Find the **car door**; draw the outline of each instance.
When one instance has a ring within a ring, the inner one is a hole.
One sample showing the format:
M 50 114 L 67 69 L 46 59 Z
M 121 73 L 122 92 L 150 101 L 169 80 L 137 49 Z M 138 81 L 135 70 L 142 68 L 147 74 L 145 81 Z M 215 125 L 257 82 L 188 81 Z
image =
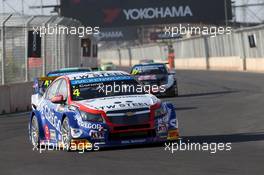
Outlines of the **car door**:
M 65 113 L 66 108 L 67 106 L 68 94 L 67 81 L 64 79 L 62 79 L 57 91 L 56 95 L 62 95 L 64 99 L 65 102 L 62 104 L 56 104 L 55 107 L 54 111 L 56 116 L 57 116 L 58 120 L 62 123 L 63 116 Z
M 55 95 L 63 95 L 65 103 L 61 104 L 56 104 L 51 102 L 51 100 L 49 100 L 50 106 L 52 106 L 52 108 L 54 115 L 54 125 L 51 126 L 50 133 L 50 139 L 56 141 L 61 140 L 61 127 L 63 116 L 65 112 L 66 106 L 67 108 L 67 104 L 68 92 L 67 83 L 65 79 L 60 79 L 60 81 L 56 92 Z
M 62 81 L 62 79 L 61 79 L 54 81 L 47 90 L 45 94 L 44 93 L 44 98 L 42 102 L 40 107 L 42 112 L 41 113 L 41 114 L 45 121 L 44 130 L 46 139 L 49 140 L 56 140 L 58 134 L 55 134 L 60 132 L 61 124 L 61 122 L 58 117 L 59 116 L 56 111 L 57 111 L 57 104 L 51 102 L 51 99 L 56 96 L 59 88 Z

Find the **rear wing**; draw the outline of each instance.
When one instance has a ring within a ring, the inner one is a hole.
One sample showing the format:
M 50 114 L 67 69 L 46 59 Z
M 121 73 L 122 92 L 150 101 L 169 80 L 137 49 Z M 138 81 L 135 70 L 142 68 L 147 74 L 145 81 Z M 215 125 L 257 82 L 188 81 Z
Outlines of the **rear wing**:
M 39 78 L 34 78 L 33 87 L 33 92 L 34 94 L 38 94 L 43 95 L 46 90 L 49 86 L 57 77 L 37 77 Z

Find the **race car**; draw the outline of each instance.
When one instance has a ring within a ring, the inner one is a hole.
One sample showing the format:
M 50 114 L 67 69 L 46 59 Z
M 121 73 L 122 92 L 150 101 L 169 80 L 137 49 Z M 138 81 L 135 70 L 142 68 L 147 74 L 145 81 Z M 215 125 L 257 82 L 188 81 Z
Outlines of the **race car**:
M 144 60 L 140 60 L 139 63 L 142 64 L 147 64 L 154 63 L 154 60 L 150 59 L 142 59 Z
M 152 90 L 152 93 L 158 96 L 168 96 L 173 97 L 178 96 L 178 89 L 176 75 L 175 69 L 174 71 L 169 71 L 166 65 L 167 64 L 159 63 L 152 63 L 150 64 L 138 64 L 133 66 L 130 73 L 140 82 L 145 86 L 150 86 Z
M 92 71 L 91 68 L 80 68 L 75 67 L 71 68 L 64 68 L 54 71 L 47 73 L 46 77 L 44 77 L 34 78 L 33 83 L 33 94 L 31 97 L 31 104 L 32 108 L 36 108 L 36 105 L 37 107 L 39 101 L 47 88 L 51 83 L 54 80 L 58 77 L 64 75 L 81 72 L 88 72 Z
M 106 71 L 116 70 L 117 69 L 115 65 L 111 62 L 106 62 L 108 63 L 103 63 L 101 66 L 101 70 Z
M 177 140 L 179 137 L 178 122 L 173 104 L 169 103 L 163 102 L 155 96 L 142 91 L 142 85 L 137 82 L 132 76 L 125 72 L 119 71 L 103 71 L 99 72 L 91 72 L 72 74 L 62 76 L 53 81 L 44 94 L 37 108 L 32 110 L 30 117 L 28 128 L 30 140 L 34 146 L 49 144 L 57 145 L 65 150 L 72 150 L 77 145 L 81 145 L 88 150 L 96 150 L 92 148 L 98 148 L 136 144 L 142 144 L 158 142 L 164 142 L 170 140 Z

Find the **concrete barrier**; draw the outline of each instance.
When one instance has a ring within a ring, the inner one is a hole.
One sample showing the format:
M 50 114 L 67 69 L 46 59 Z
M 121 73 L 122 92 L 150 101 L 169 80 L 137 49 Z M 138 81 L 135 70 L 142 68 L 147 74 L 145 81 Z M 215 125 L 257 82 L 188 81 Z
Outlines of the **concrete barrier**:
M 30 110 L 31 106 L 32 85 L 32 82 L 29 82 L 25 83 L 12 84 L 8 87 L 10 87 L 10 108 L 11 112 L 17 112 L 26 111 Z
M 10 113 L 11 112 L 10 107 L 10 90 L 9 86 L 0 86 L 0 114 Z
M 121 62 L 122 67 L 123 66 L 127 66 L 125 67 L 130 66 L 130 62 L 129 59 L 122 59 Z M 138 61 L 137 60 L 133 60 L 134 63 Z M 131 59 L 131 64 L 133 64 L 132 61 Z
M 218 70 L 237 71 L 243 71 L 244 66 L 243 65 L 243 61 L 244 60 L 239 57 L 210 57 L 208 60 L 208 66 L 210 70 Z M 205 58 L 201 57 L 197 58 L 175 58 L 175 65 L 176 69 L 183 69 L 202 70 L 206 70 L 207 68 L 207 62 Z M 246 59 L 245 67 L 246 67 L 248 71 L 264 71 L 264 58 L 259 58 L 255 59 L 251 58 L 253 59 Z M 122 58 L 121 61 L 121 66 L 131 67 L 130 66 L 130 62 L 128 58 L 126 59 Z M 131 59 L 131 64 L 132 66 L 139 63 L 140 59 Z M 168 61 L 166 60 L 155 60 L 157 59 L 153 60 L 158 63 L 164 63 Z M 117 65 L 120 63 L 113 59 L 112 62 Z M 103 62 L 111 61 L 111 59 L 104 59 Z
M 206 69 L 206 59 L 204 58 L 179 58 L 181 59 L 176 58 L 175 61 L 175 65 L 176 69 Z
M 243 59 L 242 59 L 239 57 L 210 57 L 209 60 L 209 68 L 212 70 L 223 70 L 238 71 L 242 71 L 243 69 Z
M 19 83 L 1 86 L 0 87 L 0 114 L 18 112 L 22 112 L 27 111 L 31 109 L 31 104 L 32 86 L 32 82 L 28 82 L 24 83 Z
M 264 58 L 247 58 L 246 61 L 246 70 L 249 71 L 264 72 Z

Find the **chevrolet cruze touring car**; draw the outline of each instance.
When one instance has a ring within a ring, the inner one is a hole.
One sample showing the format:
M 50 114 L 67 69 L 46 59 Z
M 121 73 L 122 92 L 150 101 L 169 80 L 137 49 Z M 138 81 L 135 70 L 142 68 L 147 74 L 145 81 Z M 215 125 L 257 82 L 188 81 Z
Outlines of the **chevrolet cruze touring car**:
M 131 70 L 131 75 L 132 75 L 145 86 L 152 86 L 152 87 L 156 86 L 156 87 L 153 91 L 152 89 L 152 94 L 154 94 L 158 96 L 168 96 L 173 97 L 178 96 L 178 88 L 176 76 L 176 73 L 168 70 L 166 64 L 160 63 L 151 63 L 149 64 L 140 64 L 134 65 L 132 69 Z
M 75 145 L 82 144 L 91 147 L 100 147 L 117 146 L 158 142 L 162 142 L 170 140 L 177 140 L 179 136 L 178 127 L 178 122 L 173 104 L 163 102 L 153 95 L 147 93 L 142 90 L 142 86 L 131 76 L 127 73 L 120 71 L 110 71 L 106 72 L 92 72 L 72 74 L 59 77 L 53 81 L 41 98 L 39 104 L 31 113 L 29 123 L 29 138 L 34 146 L 38 146 L 44 144 L 55 144 L 59 146 L 65 147 L 69 150 Z

